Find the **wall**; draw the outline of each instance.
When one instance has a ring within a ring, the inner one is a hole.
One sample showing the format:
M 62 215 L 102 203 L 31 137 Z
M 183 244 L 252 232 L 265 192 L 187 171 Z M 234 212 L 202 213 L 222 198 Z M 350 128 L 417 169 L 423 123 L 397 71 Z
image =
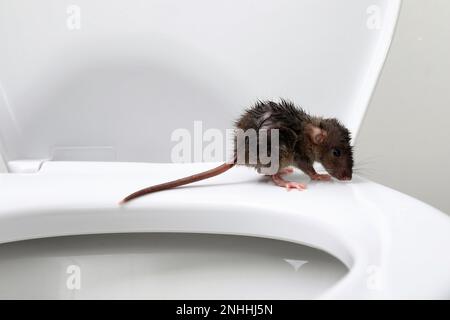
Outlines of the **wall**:
M 383 184 L 418 198 L 450 214 L 450 196 L 449 192 L 450 172 L 450 80 L 450 0 L 404 0 L 395 38 L 389 55 L 356 143 L 357 161 L 363 162 L 362 169 L 363 175 Z
M 6 166 L 0 153 L 0 173 L 6 172 Z

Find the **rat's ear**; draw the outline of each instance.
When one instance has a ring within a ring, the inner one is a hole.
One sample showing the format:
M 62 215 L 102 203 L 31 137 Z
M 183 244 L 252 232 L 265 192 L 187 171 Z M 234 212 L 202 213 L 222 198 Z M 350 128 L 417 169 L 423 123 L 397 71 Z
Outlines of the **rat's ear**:
M 316 126 L 311 125 L 309 129 L 309 134 L 310 138 L 313 143 L 318 145 L 323 143 L 325 140 L 327 136 L 327 132 L 324 130 Z

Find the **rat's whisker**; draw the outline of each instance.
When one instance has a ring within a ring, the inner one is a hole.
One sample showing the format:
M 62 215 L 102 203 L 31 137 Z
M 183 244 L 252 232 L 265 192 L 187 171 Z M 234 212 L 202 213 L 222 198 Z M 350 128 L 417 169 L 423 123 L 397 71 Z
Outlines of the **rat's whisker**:
M 372 175 L 376 173 L 376 171 L 375 170 L 361 169 L 356 169 L 358 170 L 353 170 L 354 175 L 355 174 L 362 175 Z
M 365 159 L 366 160 L 359 160 L 355 161 L 355 165 L 364 164 L 373 164 L 374 162 L 373 160 L 369 160 Z

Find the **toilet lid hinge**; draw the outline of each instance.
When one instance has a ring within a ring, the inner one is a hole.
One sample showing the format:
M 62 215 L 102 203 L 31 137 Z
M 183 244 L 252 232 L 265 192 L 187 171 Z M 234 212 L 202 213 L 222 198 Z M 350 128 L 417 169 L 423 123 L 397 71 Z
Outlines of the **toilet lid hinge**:
M 37 173 L 41 168 L 44 162 L 48 161 L 50 159 L 28 159 L 26 160 L 15 160 L 7 162 L 7 167 L 9 172 L 12 173 Z

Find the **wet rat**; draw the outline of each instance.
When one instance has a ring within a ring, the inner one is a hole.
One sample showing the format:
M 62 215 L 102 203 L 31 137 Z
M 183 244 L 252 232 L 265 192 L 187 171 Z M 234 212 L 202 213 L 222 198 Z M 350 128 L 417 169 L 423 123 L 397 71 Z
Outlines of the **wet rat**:
M 245 110 L 241 117 L 235 123 L 235 128 L 242 133 L 252 129 L 255 130 L 258 147 L 261 140 L 261 132 L 267 133 L 266 144 L 268 150 L 273 142 L 270 131 L 277 128 L 278 137 L 277 142 L 278 167 L 270 175 L 275 185 L 286 188 L 302 190 L 306 189 L 306 185 L 296 182 L 286 181 L 283 176 L 292 172 L 292 167 L 298 168 L 313 180 L 330 180 L 332 176 L 340 180 L 351 180 L 353 168 L 353 150 L 350 144 L 351 136 L 349 130 L 335 118 L 326 118 L 310 115 L 289 101 L 281 100 L 280 102 L 266 101 L 259 101 L 253 106 Z M 131 194 L 122 200 L 121 204 L 150 193 L 173 188 L 213 177 L 223 173 L 237 165 L 242 165 L 255 168 L 258 172 L 263 173 L 268 170 L 268 164 L 261 162 L 260 153 L 249 147 L 249 141 L 248 136 L 240 147 L 235 133 L 234 142 L 234 157 L 232 161 L 223 164 L 213 169 L 186 177 L 146 188 Z M 318 174 L 313 167 L 314 162 L 319 162 L 329 174 Z M 239 152 L 243 152 L 243 156 L 239 157 Z

